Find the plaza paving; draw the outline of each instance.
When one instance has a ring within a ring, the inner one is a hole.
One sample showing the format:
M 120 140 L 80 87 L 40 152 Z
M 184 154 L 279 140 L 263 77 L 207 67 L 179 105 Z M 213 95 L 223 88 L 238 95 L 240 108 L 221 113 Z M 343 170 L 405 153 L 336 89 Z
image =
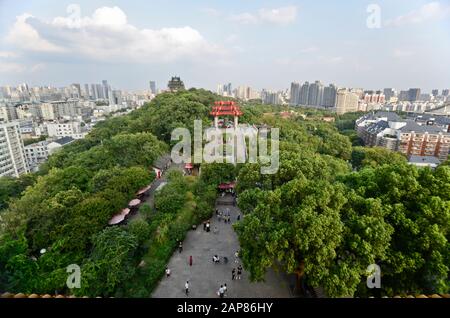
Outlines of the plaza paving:
M 232 227 L 232 223 L 236 222 L 239 209 L 230 205 L 217 205 L 218 209 L 224 211 L 229 207 L 231 214 L 231 224 L 226 224 L 214 215 L 211 220 L 211 232 L 204 231 L 202 225 L 195 230 L 189 231 L 183 245 L 182 253 L 176 251 L 170 259 L 168 266 L 171 270 L 171 277 L 163 277 L 151 296 L 157 298 L 181 298 L 185 297 L 200 298 L 217 298 L 217 292 L 221 284 L 226 283 L 228 288 L 227 298 L 261 298 L 265 297 L 272 298 L 292 297 L 287 280 L 283 274 L 278 274 L 271 270 L 267 273 L 265 282 L 257 283 L 251 283 L 248 279 L 248 273 L 244 270 L 241 280 L 232 280 L 232 268 L 239 266 L 235 262 L 234 254 L 239 248 L 238 238 Z M 189 296 L 185 295 L 184 286 L 187 280 L 191 283 Z M 214 264 L 211 259 L 216 253 L 221 259 L 221 264 Z M 193 260 L 193 265 L 189 267 L 189 258 L 192 254 Z M 228 257 L 228 263 L 224 265 L 223 256 Z M 212 232 L 216 225 L 219 233 Z

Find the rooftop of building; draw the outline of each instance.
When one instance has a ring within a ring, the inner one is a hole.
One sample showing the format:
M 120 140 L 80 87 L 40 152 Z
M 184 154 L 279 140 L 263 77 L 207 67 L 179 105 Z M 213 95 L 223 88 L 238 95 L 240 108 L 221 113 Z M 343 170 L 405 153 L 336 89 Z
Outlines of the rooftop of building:
M 410 119 L 415 119 L 416 122 L 425 123 L 431 121 L 439 125 L 450 125 L 450 118 L 446 116 L 437 115 L 427 114 L 421 114 L 419 115 L 410 117 L 412 118 Z
M 63 146 L 70 143 L 74 141 L 74 140 L 76 140 L 71 137 L 63 137 L 61 138 L 54 141 L 54 142 L 59 144 Z
M 419 125 L 416 121 L 409 119 L 403 122 L 406 122 L 406 125 L 400 128 L 400 131 L 405 132 L 410 132 L 412 131 L 417 132 L 421 132 L 426 133 L 424 132 L 433 133 L 446 133 L 442 128 L 442 127 L 431 125 Z
M 410 163 L 417 164 L 435 164 L 439 165 L 440 164 L 440 160 L 436 157 L 432 156 L 425 156 L 411 155 L 408 160 Z
M 367 127 L 367 132 L 371 134 L 377 134 L 386 129 L 389 128 L 389 123 L 386 121 L 382 120 L 377 122 L 369 124 Z

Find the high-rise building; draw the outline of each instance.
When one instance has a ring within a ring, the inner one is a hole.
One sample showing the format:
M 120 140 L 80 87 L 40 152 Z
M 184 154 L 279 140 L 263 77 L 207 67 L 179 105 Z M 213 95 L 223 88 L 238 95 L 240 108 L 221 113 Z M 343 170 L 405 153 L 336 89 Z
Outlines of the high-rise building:
M 336 101 L 337 88 L 334 84 L 330 84 L 330 85 L 324 88 L 323 99 L 322 106 L 327 107 L 335 107 Z
M 412 102 L 417 101 L 420 99 L 421 92 L 420 88 L 410 88 L 408 92 L 408 101 Z
M 338 115 L 343 114 L 349 112 L 354 112 L 358 111 L 359 96 L 355 93 L 347 90 L 348 89 L 340 89 L 337 91 L 336 104 L 336 112 Z
M 439 96 L 439 90 L 437 89 L 433 89 L 432 92 L 432 96 L 436 97 Z
M 149 83 L 150 89 L 150 93 L 156 95 L 157 93 L 156 82 L 154 81 L 150 81 Z
M 16 107 L 15 107 L 11 105 L 2 105 L 4 106 L 0 106 L 0 122 L 6 122 L 18 119 L 18 116 L 17 112 Z
M 224 85 L 220 84 L 218 84 L 217 87 L 216 93 L 219 95 L 223 96 L 224 94 Z
M 433 95 L 425 93 L 426 94 L 421 94 L 419 98 L 420 101 L 428 102 L 432 100 L 433 96 Z
M 42 117 L 45 120 L 55 120 L 57 117 L 55 110 L 54 104 L 50 103 L 42 103 L 40 106 Z
M 296 82 L 292 82 L 291 84 L 290 93 L 290 104 L 293 105 L 299 105 L 300 103 L 299 99 L 300 97 L 300 84 Z
M 218 84 L 217 89 L 217 94 L 223 96 L 233 96 L 232 88 L 232 84 L 230 83 L 226 83 L 228 84 Z
M 304 106 L 308 105 L 309 95 L 309 86 L 310 86 L 309 82 L 305 82 L 301 87 L 300 89 L 299 104 Z
M 109 99 L 109 94 L 110 88 L 107 82 L 107 80 L 102 80 L 102 86 L 104 99 Z
M 388 101 L 389 102 L 392 97 L 395 97 L 395 90 L 392 88 L 385 88 L 383 91 L 386 101 Z
M 96 86 L 95 84 L 91 84 L 91 99 L 95 100 L 99 98 L 98 97 Z
M 72 86 L 74 90 L 74 93 L 72 97 L 75 98 L 81 98 L 82 94 L 81 93 L 81 85 L 77 83 L 73 83 Z
M 309 88 L 308 105 L 315 106 L 320 106 L 322 103 L 323 97 L 323 93 L 324 89 L 322 83 L 319 81 L 315 81 L 315 83 L 310 84 Z
M 96 89 L 97 99 L 105 99 L 104 87 L 100 84 L 96 84 Z
M 84 86 L 84 98 L 86 99 L 90 99 L 90 98 L 91 94 L 90 96 L 89 86 L 90 85 L 86 84 Z
M 15 122 L 0 124 L 0 177 L 4 176 L 19 177 L 20 175 L 28 172 L 23 142 L 21 138 L 20 127 L 19 123 Z
M 276 105 L 281 104 L 280 92 L 274 92 L 269 90 L 265 90 L 263 89 L 261 93 L 261 99 L 263 104 L 271 104 Z
M 243 100 L 247 100 L 248 98 L 248 87 L 244 85 L 242 86 L 238 86 L 236 90 L 236 97 Z
M 402 101 L 409 101 L 409 91 L 400 91 L 399 96 L 399 100 Z
M 113 100 L 113 104 L 116 105 L 121 105 L 123 100 L 122 99 L 122 91 L 120 90 L 113 90 L 112 92 Z
M 8 122 L 10 119 L 9 120 L 8 108 L 5 106 L 0 106 L 0 123 L 4 122 Z
M 229 83 L 225 85 L 224 88 L 224 92 L 228 93 L 227 94 L 227 96 L 232 96 L 232 85 L 233 84 Z
M 450 95 L 449 94 L 450 90 L 448 89 L 443 89 L 442 92 L 442 96 L 446 97 Z

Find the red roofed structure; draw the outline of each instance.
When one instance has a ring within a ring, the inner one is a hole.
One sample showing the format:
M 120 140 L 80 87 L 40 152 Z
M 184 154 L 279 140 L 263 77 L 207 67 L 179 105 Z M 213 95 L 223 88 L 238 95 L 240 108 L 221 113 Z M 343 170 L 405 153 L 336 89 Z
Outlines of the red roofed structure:
M 214 125 L 217 129 L 218 128 L 219 116 L 233 116 L 234 118 L 234 126 L 237 127 L 238 125 L 238 117 L 242 115 L 243 115 L 243 113 L 238 105 L 233 101 L 216 101 L 214 104 L 210 113 L 210 115 L 214 116 Z

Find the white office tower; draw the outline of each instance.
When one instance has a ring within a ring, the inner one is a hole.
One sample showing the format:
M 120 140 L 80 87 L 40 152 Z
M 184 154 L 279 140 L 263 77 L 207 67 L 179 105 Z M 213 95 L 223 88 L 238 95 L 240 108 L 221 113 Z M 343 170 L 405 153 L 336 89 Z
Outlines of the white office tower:
M 337 91 L 336 106 L 336 113 L 340 115 L 349 112 L 354 112 L 358 111 L 359 98 L 358 94 L 355 93 L 347 90 L 348 89 L 340 89 Z
M 26 163 L 24 147 L 22 139 L 21 139 L 19 123 L 15 122 L 0 124 L 0 177 L 7 176 L 17 177 L 29 171 Z

